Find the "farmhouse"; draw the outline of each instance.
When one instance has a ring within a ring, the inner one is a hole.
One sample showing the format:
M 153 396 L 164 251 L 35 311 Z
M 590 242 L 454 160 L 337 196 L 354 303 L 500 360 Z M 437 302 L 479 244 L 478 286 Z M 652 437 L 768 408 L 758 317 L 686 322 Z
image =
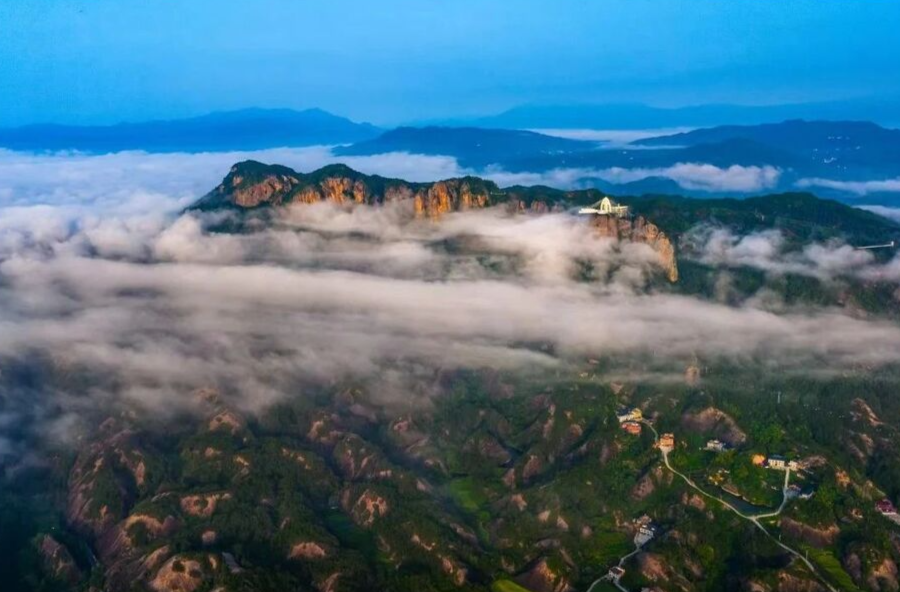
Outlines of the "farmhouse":
M 670 451 L 674 449 L 675 443 L 675 439 L 673 433 L 665 433 L 661 435 L 659 442 L 659 448 L 664 451 Z
M 632 421 L 643 421 L 643 416 L 641 410 L 637 408 L 633 408 L 631 409 L 621 409 L 617 414 L 617 418 L 620 424 L 625 422 Z
M 635 435 L 641 435 L 641 424 L 637 422 L 633 421 L 626 421 L 621 424 L 622 429 L 626 431 L 628 434 Z
M 725 451 L 729 448 L 727 444 L 717 439 L 713 439 L 706 442 L 705 450 L 720 453 Z

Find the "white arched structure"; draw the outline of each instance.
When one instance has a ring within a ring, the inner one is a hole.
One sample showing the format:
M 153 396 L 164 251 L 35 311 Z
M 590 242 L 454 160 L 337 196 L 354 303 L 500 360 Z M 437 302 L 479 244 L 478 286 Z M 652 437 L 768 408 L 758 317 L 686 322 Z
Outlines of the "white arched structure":
M 578 211 L 579 214 L 586 215 L 606 215 L 620 217 L 626 216 L 628 212 L 628 207 L 626 206 L 617 204 L 608 197 L 603 197 L 600 201 L 590 206 L 582 208 Z

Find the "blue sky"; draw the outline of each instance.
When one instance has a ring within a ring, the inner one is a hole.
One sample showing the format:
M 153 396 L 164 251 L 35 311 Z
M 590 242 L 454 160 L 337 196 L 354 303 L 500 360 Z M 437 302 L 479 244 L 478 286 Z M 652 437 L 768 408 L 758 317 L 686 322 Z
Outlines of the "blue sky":
M 245 107 L 319 107 L 357 119 L 386 124 L 434 118 L 488 114 L 523 103 L 643 102 L 671 106 L 717 102 L 757 104 L 900 96 L 900 45 L 896 40 L 900 2 L 667 0 L 275 0 L 190 0 L 178 3 L 149 0 L 6 0 L 0 3 L 0 125 L 43 121 L 92 123 L 174 117 Z

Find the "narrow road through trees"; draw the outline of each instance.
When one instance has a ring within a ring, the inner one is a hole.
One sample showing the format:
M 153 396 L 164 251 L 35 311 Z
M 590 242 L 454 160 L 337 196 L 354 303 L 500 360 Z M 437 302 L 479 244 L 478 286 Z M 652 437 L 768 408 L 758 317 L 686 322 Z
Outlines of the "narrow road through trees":
M 771 518 L 779 516 L 786 506 L 788 499 L 788 489 L 790 482 L 790 469 L 786 469 L 782 493 L 782 501 L 778 508 L 772 512 L 750 515 L 744 513 L 724 499 L 707 492 L 695 484 L 689 477 L 672 467 L 668 457 L 669 451 L 661 448 L 660 449 L 664 464 L 669 471 L 680 478 L 690 487 L 706 498 L 716 501 L 740 517 L 752 523 L 777 545 L 804 563 L 814 576 L 818 579 L 832 592 L 838 592 L 819 572 L 815 566 L 802 554 L 779 540 L 759 521 L 762 519 Z M 624 592 L 630 592 L 617 581 L 610 578 L 608 573 L 592 583 L 587 592 L 592 592 L 595 587 L 603 581 L 610 580 L 618 588 Z M 628 559 L 640 551 L 641 546 L 637 546 L 634 550 L 621 558 L 618 563 L 619 568 L 623 566 Z M 640 421 L 653 432 L 655 443 L 659 444 L 659 435 L 656 429 L 646 420 Z

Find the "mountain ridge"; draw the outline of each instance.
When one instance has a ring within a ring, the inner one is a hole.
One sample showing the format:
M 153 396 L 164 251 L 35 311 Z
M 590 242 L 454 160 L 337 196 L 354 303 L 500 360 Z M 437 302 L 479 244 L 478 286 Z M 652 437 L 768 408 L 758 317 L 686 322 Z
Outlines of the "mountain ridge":
M 816 117 L 829 120 L 844 120 L 852 118 L 854 113 L 864 112 L 871 118 L 888 125 L 900 125 L 900 115 L 895 102 L 887 99 L 859 99 L 855 100 L 766 105 L 712 104 L 689 105 L 677 107 L 661 107 L 638 103 L 592 103 L 550 104 L 534 103 L 515 106 L 500 113 L 456 122 L 457 124 L 495 127 L 550 128 L 575 129 L 581 128 L 604 129 L 641 129 L 684 126 L 704 127 L 731 124 L 753 125 L 788 119 Z
M 525 130 L 490 129 L 471 127 L 428 126 L 424 127 L 402 127 L 387 131 L 378 137 L 348 146 L 339 147 L 334 152 L 339 156 L 358 156 L 394 152 L 406 152 L 420 154 L 454 156 L 463 167 L 482 166 L 545 154 L 556 154 L 590 150 L 598 145 L 594 142 L 562 138 Z
M 303 110 L 250 108 L 241 110 L 216 112 L 189 118 L 140 122 L 124 122 L 110 125 L 88 126 L 53 124 L 38 124 L 9 128 L 0 128 L 0 147 L 16 150 L 79 150 L 87 152 L 102 152 L 128 150 L 145 150 L 151 152 L 179 152 L 264 149 L 268 148 L 356 142 L 376 136 L 382 130 L 368 123 L 358 123 L 317 108 Z

